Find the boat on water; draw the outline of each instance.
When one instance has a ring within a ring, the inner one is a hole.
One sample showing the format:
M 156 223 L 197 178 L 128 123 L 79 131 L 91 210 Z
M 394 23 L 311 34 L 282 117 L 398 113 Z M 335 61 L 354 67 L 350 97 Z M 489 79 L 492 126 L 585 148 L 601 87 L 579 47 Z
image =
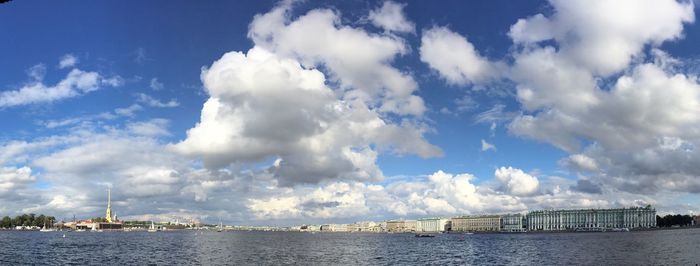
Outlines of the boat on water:
M 222 232 L 223 230 L 223 225 L 221 221 L 220 222 L 220 223 L 218 227 L 217 228 L 217 232 Z
M 38 231 L 43 232 L 53 232 L 58 230 L 55 228 L 48 228 L 46 224 L 46 222 L 44 222 L 44 226 Z
M 74 232 L 84 232 L 87 230 L 83 229 L 78 229 L 74 230 Z
M 152 221 L 151 225 L 147 231 L 150 232 L 157 232 L 157 230 L 153 222 L 154 221 Z
M 414 235 L 416 236 L 414 237 L 435 237 L 435 235 L 434 234 L 418 233 Z

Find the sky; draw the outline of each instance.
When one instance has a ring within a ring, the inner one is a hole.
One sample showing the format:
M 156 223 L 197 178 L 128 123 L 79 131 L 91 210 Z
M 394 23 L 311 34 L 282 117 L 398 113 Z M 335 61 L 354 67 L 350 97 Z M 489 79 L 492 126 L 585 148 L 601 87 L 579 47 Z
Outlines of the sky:
M 108 187 L 112 190 L 113 212 L 125 219 L 224 221 L 229 224 L 280 225 L 347 222 L 494 213 L 517 213 L 541 209 L 655 206 L 659 213 L 700 213 L 700 48 L 700 29 L 695 22 L 697 1 L 615 1 L 353 1 L 131 1 L 58 2 L 12 1 L 0 5 L 0 198 L 0 216 L 42 212 L 63 219 L 104 216 Z

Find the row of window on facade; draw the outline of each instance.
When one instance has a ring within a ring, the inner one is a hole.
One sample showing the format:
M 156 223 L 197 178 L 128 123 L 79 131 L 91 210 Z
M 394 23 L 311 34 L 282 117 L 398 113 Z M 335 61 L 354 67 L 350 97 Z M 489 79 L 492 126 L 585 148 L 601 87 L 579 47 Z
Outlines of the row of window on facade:
M 531 231 L 582 230 L 628 229 L 647 228 L 656 227 L 656 210 L 648 206 L 643 208 L 590 209 L 580 210 L 557 210 L 535 211 L 525 214 L 488 215 L 468 216 L 462 216 L 450 218 L 425 218 L 412 221 L 387 221 L 386 230 L 390 232 L 443 232 L 447 231 L 464 232 L 518 232 Z

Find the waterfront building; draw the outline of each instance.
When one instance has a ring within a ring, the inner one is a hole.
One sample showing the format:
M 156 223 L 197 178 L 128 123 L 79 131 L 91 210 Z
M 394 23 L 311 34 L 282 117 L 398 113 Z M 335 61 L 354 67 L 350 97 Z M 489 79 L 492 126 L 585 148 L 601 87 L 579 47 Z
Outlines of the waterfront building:
M 386 224 L 386 231 L 389 232 L 399 233 L 406 232 L 415 232 L 416 230 L 416 221 L 414 220 L 393 220 L 391 221 L 387 221 Z
M 320 227 L 320 231 L 329 232 L 348 232 L 347 225 L 345 224 L 325 224 Z
M 650 228 L 656 226 L 656 210 L 649 206 L 641 208 L 637 207 L 631 208 L 601 209 L 559 210 L 541 210 L 528 213 L 527 218 L 527 231 L 534 231 L 542 230 L 546 231 L 567 230 L 576 230 L 593 231 L 617 228 L 625 228 L 629 229 L 642 228 Z
M 501 231 L 506 232 L 522 232 L 526 231 L 526 216 L 522 214 L 507 214 L 501 216 Z
M 473 216 L 467 216 L 455 217 L 451 219 L 451 227 L 452 231 L 463 232 L 497 232 L 501 230 L 501 216 L 497 215 L 475 215 Z
M 316 232 L 321 230 L 321 226 L 317 225 L 306 225 L 301 227 L 301 230 L 306 231 L 312 232 Z
M 448 223 L 449 219 L 443 218 L 423 218 L 416 221 L 416 232 L 443 232 L 448 230 Z
M 355 230 L 359 232 L 373 232 L 377 231 L 376 226 L 377 228 L 378 224 L 374 222 L 370 221 L 366 221 L 362 222 L 357 222 L 356 225 Z

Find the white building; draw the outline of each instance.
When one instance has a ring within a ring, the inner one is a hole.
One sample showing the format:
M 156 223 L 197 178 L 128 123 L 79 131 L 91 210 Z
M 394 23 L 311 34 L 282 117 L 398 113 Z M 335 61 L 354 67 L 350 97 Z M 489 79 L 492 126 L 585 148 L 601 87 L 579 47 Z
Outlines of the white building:
M 547 231 L 564 230 L 602 230 L 616 228 L 625 228 L 629 229 L 640 228 L 650 228 L 656 226 L 656 211 L 650 206 L 642 208 L 595 209 L 573 210 L 543 210 L 530 212 L 527 216 L 527 227 L 528 231 L 532 231 L 543 230 Z
M 443 232 L 447 230 L 448 224 L 449 219 L 443 218 L 424 218 L 416 220 L 416 232 Z
M 334 232 L 348 232 L 347 224 L 328 224 L 326 225 L 322 225 L 320 229 L 321 231 Z
M 502 222 L 502 226 L 501 231 L 506 232 L 522 232 L 526 231 L 525 223 L 526 223 L 525 217 L 527 217 L 525 215 L 521 214 L 507 214 L 501 216 Z

